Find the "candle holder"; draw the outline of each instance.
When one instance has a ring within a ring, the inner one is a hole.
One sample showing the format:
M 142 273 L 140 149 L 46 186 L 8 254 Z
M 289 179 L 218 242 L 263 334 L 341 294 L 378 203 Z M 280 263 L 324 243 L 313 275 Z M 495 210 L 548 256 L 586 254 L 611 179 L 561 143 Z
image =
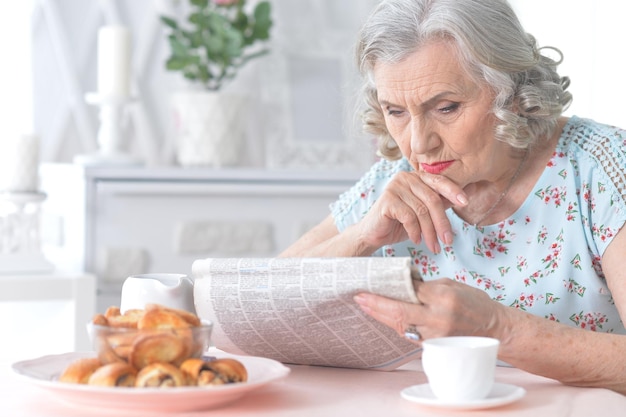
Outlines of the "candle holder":
M 0 192 L 0 273 L 43 272 L 49 272 L 54 269 L 53 265 L 45 259 L 41 250 L 40 231 L 40 206 L 46 197 L 46 193 L 36 192 Z
M 107 96 L 95 93 L 87 93 L 85 97 L 88 104 L 96 105 L 100 107 L 100 126 L 97 138 L 99 149 L 97 153 L 85 155 L 79 155 L 74 158 L 74 162 L 86 165 L 141 165 L 140 160 L 125 152 L 123 147 L 125 140 L 122 124 L 123 113 L 126 106 L 135 100 L 131 97 L 111 96 Z

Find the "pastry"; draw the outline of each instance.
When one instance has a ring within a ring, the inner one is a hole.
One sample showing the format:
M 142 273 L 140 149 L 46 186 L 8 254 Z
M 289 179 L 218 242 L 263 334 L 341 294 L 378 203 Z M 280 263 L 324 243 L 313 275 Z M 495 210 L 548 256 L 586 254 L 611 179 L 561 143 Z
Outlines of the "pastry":
M 186 375 L 177 367 L 168 363 L 157 362 L 149 365 L 140 370 L 135 381 L 135 387 L 176 387 L 188 385 Z
M 179 368 L 187 375 L 188 379 L 192 381 L 198 386 L 215 385 L 220 385 L 237 382 L 243 382 L 247 381 L 247 371 L 242 363 L 234 359 L 226 358 L 207 361 L 197 358 L 191 358 L 184 361 Z
M 77 361 L 66 368 L 61 376 L 60 381 L 105 386 L 151 386 L 218 385 L 246 380 L 246 371 L 241 364 L 230 363 L 216 364 L 216 369 L 200 360 L 191 361 L 183 367 L 183 362 L 192 357 L 200 356 L 206 347 L 209 328 L 197 329 L 201 324 L 200 319 L 193 313 L 156 304 L 148 304 L 144 310 L 136 309 L 126 310 L 123 315 L 118 307 L 114 306 L 108 308 L 105 313 L 95 315 L 92 320 L 93 326 L 92 330 L 98 357 Z
M 198 316 L 191 312 L 185 310 L 168 307 L 157 304 L 146 304 L 146 310 L 158 309 L 162 309 L 174 313 L 178 315 L 186 321 L 190 326 L 195 327 L 200 326 L 201 322 Z
M 185 339 L 181 338 L 177 335 L 163 332 L 159 333 L 140 335 L 134 342 L 128 357 L 129 363 L 139 370 L 146 366 L 156 362 L 165 362 L 179 364 L 186 358 L 190 348 L 185 342 Z
M 88 385 L 93 385 L 115 387 L 132 387 L 135 385 L 135 381 L 137 374 L 137 370 L 130 365 L 124 362 L 116 362 L 114 363 L 106 364 L 97 369 L 90 377 L 88 381 Z
M 63 382 L 81 384 L 87 384 L 90 377 L 102 364 L 98 358 L 81 358 L 68 365 L 60 376 L 59 381 Z
M 242 363 L 237 360 L 230 358 L 223 358 L 211 361 L 207 361 L 206 363 L 208 367 L 216 372 L 219 378 L 223 380 L 225 383 L 240 382 L 246 382 L 248 377 L 246 368 Z
M 204 360 L 199 358 L 191 358 L 184 361 L 180 366 L 180 368 L 184 373 L 186 375 L 190 385 L 206 386 L 207 385 L 220 385 L 224 382 L 218 378 L 216 372 L 208 366 Z
M 128 310 L 123 314 L 120 314 L 119 308 L 115 307 L 110 307 L 105 314 L 109 326 L 113 327 L 138 328 L 138 324 L 139 320 L 143 317 L 144 311 L 136 309 Z
M 109 325 L 108 320 L 105 315 L 99 313 L 97 314 L 96 314 L 92 320 L 92 323 L 95 325 L 107 326 Z
M 182 316 L 173 311 L 163 308 L 151 308 L 146 310 L 137 323 L 137 327 L 139 330 L 152 329 L 164 330 L 171 329 L 183 329 L 192 327 Z
M 119 306 L 109 306 L 106 310 L 104 314 L 105 317 L 108 318 L 121 315 L 121 312 Z

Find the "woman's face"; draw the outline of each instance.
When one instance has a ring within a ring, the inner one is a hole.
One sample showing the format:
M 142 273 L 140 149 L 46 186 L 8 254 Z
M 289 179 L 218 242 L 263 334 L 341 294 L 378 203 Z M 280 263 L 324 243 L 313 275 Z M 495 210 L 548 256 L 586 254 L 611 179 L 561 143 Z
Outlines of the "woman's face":
M 493 97 L 491 90 L 478 86 L 459 64 L 453 47 L 443 40 L 429 43 L 399 63 L 393 64 L 378 63 L 373 71 L 380 105 L 384 115 L 387 129 L 398 145 L 402 153 L 410 162 L 415 169 L 434 174 L 444 175 L 462 186 L 481 181 L 494 181 L 503 174 L 504 162 L 508 163 L 503 150 L 506 145 L 494 138 L 495 119 L 491 112 Z

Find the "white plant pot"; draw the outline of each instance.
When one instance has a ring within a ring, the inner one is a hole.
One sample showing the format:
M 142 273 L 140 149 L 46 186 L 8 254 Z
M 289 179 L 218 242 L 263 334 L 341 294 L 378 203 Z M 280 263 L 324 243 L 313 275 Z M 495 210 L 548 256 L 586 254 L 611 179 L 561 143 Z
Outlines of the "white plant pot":
M 178 163 L 185 167 L 196 166 L 217 167 L 240 165 L 243 155 L 246 128 L 246 115 L 247 99 L 243 96 L 226 93 L 209 91 L 182 91 L 173 95 L 173 108 L 175 120 L 176 152 Z

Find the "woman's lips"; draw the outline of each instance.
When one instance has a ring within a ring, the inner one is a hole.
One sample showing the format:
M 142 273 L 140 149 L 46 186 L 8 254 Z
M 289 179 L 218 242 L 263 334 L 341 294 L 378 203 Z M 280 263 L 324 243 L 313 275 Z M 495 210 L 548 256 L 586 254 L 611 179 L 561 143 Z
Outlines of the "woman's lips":
M 420 163 L 421 167 L 425 172 L 433 174 L 439 174 L 446 170 L 449 167 L 455 162 L 453 161 L 443 161 L 445 162 L 432 163 L 434 164 Z

